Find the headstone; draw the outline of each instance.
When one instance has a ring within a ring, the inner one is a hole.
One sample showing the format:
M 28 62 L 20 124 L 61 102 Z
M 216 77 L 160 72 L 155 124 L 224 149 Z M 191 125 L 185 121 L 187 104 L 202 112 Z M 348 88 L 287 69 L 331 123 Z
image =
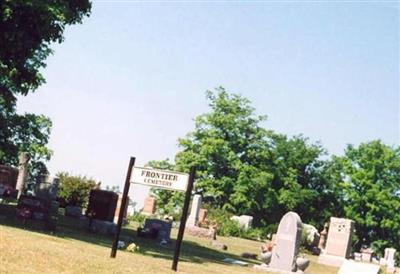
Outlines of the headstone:
M 362 261 L 362 254 L 357 252 L 354 252 L 354 260 L 357 261 Z
M 340 218 L 331 217 L 329 230 L 326 247 L 326 254 L 344 257 L 349 259 L 351 252 L 351 241 L 354 229 L 354 223 L 352 220 Z
M 86 211 L 86 215 L 91 218 L 99 220 L 113 222 L 118 199 L 118 194 L 112 191 L 109 191 L 97 189 L 92 189 L 90 192 L 89 202 L 88 207 Z
M 392 248 L 385 248 L 385 254 L 384 258 L 386 261 L 386 262 L 387 269 L 391 269 L 390 270 L 395 268 L 395 257 L 396 249 Z
M 215 235 L 215 229 L 211 228 L 207 228 L 195 226 L 187 226 L 185 229 L 186 234 L 187 234 L 201 238 L 207 238 L 212 240 L 216 238 Z
M 235 221 L 239 223 L 240 227 L 246 230 L 252 227 L 253 216 L 246 215 L 242 215 L 240 216 L 232 216 L 230 219 Z
M 379 265 L 370 264 L 366 263 L 361 263 L 349 260 L 344 260 L 339 270 L 338 274 L 378 274 L 380 269 Z
M 208 212 L 207 209 L 200 208 L 199 213 L 198 223 L 204 223 L 206 220 Z
M 326 246 L 324 253 L 320 255 L 318 259 L 318 263 L 333 266 L 340 267 L 344 260 L 350 257 L 351 251 L 351 242 L 354 229 L 354 222 L 349 219 L 345 219 L 341 218 L 331 217 L 329 229 Z
M 29 154 L 25 152 L 23 153 L 21 153 L 19 159 L 19 168 L 18 166 L 19 171 L 16 186 L 16 190 L 18 190 L 18 197 L 17 195 L 18 199 L 24 191 L 28 174 L 28 168 Z
M 89 230 L 92 232 L 105 235 L 114 235 L 116 232 L 116 224 L 112 222 L 94 219 L 90 222 Z
M 367 262 L 371 262 L 373 251 L 372 249 L 368 248 L 366 249 L 362 249 L 361 252 L 361 257 L 362 261 Z
M 196 193 L 193 197 L 191 208 L 191 212 L 187 221 L 186 226 L 196 226 L 198 221 L 199 214 L 199 210 L 201 206 L 202 200 L 202 199 L 201 195 L 197 194 Z
M 324 224 L 324 228 L 320 233 L 320 238 L 318 246 L 321 250 L 324 250 L 326 246 L 326 242 L 327 238 L 328 230 L 329 227 L 327 223 Z
M 66 206 L 65 209 L 65 215 L 67 216 L 79 218 L 82 216 L 82 209 L 80 207 L 76 206 Z
M 298 214 L 294 212 L 289 212 L 284 215 L 279 224 L 276 239 L 276 244 L 272 252 L 272 256 L 270 266 L 272 269 L 276 269 L 281 271 L 285 271 L 289 272 L 296 271 L 296 260 L 299 250 L 301 237 L 302 227 L 302 223 L 300 218 Z
M 114 216 L 114 222 L 117 223 L 118 221 L 119 216 L 122 202 L 122 194 L 120 194 L 119 196 L 118 194 L 118 199 Z M 126 219 L 128 211 L 128 202 L 126 204 L 124 213 L 123 218 Z M 129 197 L 127 197 L 127 202 L 128 200 L 129 202 Z
M 0 165 L 0 184 L 9 186 L 13 188 L 17 187 L 16 186 L 18 174 L 18 169 L 13 167 L 2 165 Z M 1 192 L 0 194 L 1 196 Z
M 157 238 L 157 239 L 162 240 L 170 241 L 170 235 L 172 226 L 171 222 L 166 222 L 161 220 L 155 219 L 146 219 L 145 222 L 144 226 L 144 230 L 156 229 L 158 231 Z
M 46 175 L 45 177 L 44 175 L 40 183 L 36 185 L 35 193 L 36 195 L 37 196 L 50 201 L 52 200 L 56 200 L 57 199 L 59 184 L 59 178 L 53 177 Z
M 144 202 L 144 207 L 142 213 L 146 215 L 153 215 L 155 213 L 156 209 L 156 199 L 152 197 L 146 197 L 146 198 Z

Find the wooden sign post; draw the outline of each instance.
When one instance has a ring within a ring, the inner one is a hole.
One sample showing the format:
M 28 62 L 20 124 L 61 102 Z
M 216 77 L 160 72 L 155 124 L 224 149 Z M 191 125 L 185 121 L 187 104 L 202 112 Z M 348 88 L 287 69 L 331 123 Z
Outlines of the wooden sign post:
M 133 167 L 135 162 L 135 158 L 131 156 L 126 177 L 123 193 L 121 204 L 121 209 L 127 208 L 126 207 L 128 194 L 130 185 L 130 181 L 132 170 Z M 120 210 L 118 218 L 117 226 L 117 230 L 115 234 L 112 246 L 111 254 L 110 256 L 111 258 L 115 258 L 116 256 L 121 228 L 123 219 L 124 211 L 125 210 Z
M 188 210 L 195 176 L 195 168 L 192 167 L 189 174 L 165 170 L 159 170 L 150 168 L 134 167 L 135 158 L 131 156 L 126 177 L 121 204 L 121 208 L 125 208 L 126 206 L 130 183 L 146 185 L 152 187 L 178 191 L 186 191 L 185 199 L 175 248 L 172 269 L 176 272 L 179 259 L 180 251 L 187 219 Z M 120 233 L 122 225 L 124 211 L 120 209 L 117 225 L 117 230 L 114 238 L 110 257 L 115 259 L 117 251 Z
M 187 217 L 190 199 L 191 197 L 191 193 L 193 188 L 193 184 L 195 175 L 195 169 L 193 166 L 190 171 L 189 180 L 186 192 L 183 209 L 181 218 L 180 225 L 177 237 L 175 250 L 174 251 L 174 257 L 173 259 L 172 270 L 177 271 L 177 267 L 179 258 L 181 245 L 183 238 Z

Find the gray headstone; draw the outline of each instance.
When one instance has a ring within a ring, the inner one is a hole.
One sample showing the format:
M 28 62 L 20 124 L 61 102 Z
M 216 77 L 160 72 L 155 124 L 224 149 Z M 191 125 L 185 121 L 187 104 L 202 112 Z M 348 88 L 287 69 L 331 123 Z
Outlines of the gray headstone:
M 197 194 L 196 193 L 193 197 L 191 208 L 191 212 L 187 221 L 186 226 L 196 226 L 198 221 L 199 215 L 199 211 L 201 207 L 202 202 L 202 198 L 201 195 Z
M 41 180 L 40 184 L 37 184 L 35 192 L 36 196 L 40 197 L 47 200 L 56 200 L 57 198 L 58 191 L 59 185 L 59 179 L 55 177 L 53 177 L 46 175 L 48 176 L 43 176 L 42 180 Z
M 166 222 L 161 220 L 155 219 L 147 219 L 145 220 L 144 229 L 147 229 L 154 228 L 158 230 L 158 234 L 157 239 L 162 240 L 170 241 L 170 236 L 172 225 L 170 222 Z
M 66 206 L 65 209 L 65 215 L 68 216 L 80 218 L 82 214 L 82 209 L 80 207 L 76 206 Z
M 16 186 L 16 190 L 18 190 L 18 199 L 24 191 L 26 185 L 26 181 L 28 176 L 28 164 L 29 158 L 30 158 L 28 153 L 24 152 L 25 153 L 21 153 L 19 157 L 19 168 L 18 166 L 19 171 Z
M 279 224 L 276 239 L 276 244 L 272 252 L 272 256 L 271 260 L 270 267 L 274 269 L 290 272 L 292 271 L 296 271 L 296 258 L 298 254 L 300 244 L 302 228 L 302 223 L 300 218 L 298 214 L 294 212 L 289 212 L 284 215 Z

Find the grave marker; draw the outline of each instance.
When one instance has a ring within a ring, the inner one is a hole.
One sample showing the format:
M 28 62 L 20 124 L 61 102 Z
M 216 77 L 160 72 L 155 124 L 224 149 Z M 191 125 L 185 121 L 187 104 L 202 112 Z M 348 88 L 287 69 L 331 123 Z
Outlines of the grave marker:
M 302 223 L 300 218 L 298 214 L 294 212 L 287 212 L 283 217 L 280 222 L 278 227 L 278 231 L 276 235 L 276 244 L 272 252 L 272 256 L 270 266 L 273 269 L 275 269 L 289 272 L 296 271 L 296 260 L 299 250 L 301 237 L 302 227 Z
M 354 222 L 349 219 L 331 217 L 330 220 L 329 230 L 327 239 L 326 246 L 324 253 L 321 253 L 318 259 L 318 263 L 338 267 L 342 264 L 344 260 L 350 257 L 351 253 L 351 241 L 354 229 Z

